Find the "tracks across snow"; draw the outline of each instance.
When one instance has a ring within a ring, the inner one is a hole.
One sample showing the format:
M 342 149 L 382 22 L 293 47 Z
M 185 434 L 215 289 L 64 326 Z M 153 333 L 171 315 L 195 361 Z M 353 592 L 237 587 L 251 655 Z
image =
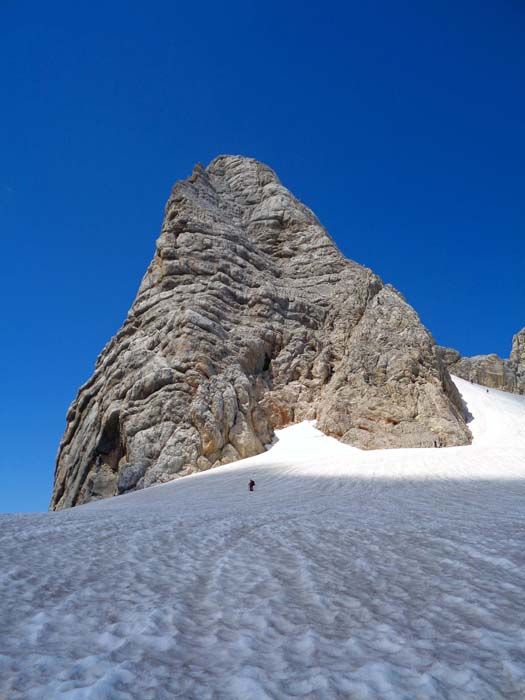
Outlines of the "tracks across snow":
M 396 450 L 363 453 L 327 438 L 307 424 L 283 430 L 277 445 L 264 455 L 145 491 L 59 513 L 0 516 L 1 560 L 0 696 L 14 700 L 258 700 L 351 698 L 356 700 L 519 699 L 525 698 L 525 638 L 524 587 L 525 474 L 524 401 L 457 381 L 483 432 L 471 447 L 425 450 Z M 248 480 L 255 478 L 255 493 L 248 493 Z

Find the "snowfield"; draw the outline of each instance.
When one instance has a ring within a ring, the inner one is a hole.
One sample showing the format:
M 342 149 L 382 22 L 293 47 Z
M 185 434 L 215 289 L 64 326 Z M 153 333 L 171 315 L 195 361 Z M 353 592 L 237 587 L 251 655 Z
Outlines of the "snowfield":
M 472 415 L 473 445 L 467 447 L 365 452 L 342 444 L 304 423 L 280 431 L 278 443 L 265 454 L 136 493 L 58 513 L 0 515 L 0 699 L 6 700 L 281 700 L 289 698 L 371 700 L 521 700 L 525 699 L 525 399 L 454 379 Z M 248 493 L 249 478 L 256 480 L 256 492 Z

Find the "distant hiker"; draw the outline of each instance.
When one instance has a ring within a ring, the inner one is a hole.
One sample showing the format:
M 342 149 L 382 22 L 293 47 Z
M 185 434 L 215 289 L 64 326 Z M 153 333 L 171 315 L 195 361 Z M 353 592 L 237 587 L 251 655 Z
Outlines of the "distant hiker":
M 249 491 L 252 492 L 254 491 L 255 483 L 255 481 L 254 480 L 250 480 L 249 483 Z
M 434 448 L 437 448 L 438 444 L 436 440 L 433 441 Z

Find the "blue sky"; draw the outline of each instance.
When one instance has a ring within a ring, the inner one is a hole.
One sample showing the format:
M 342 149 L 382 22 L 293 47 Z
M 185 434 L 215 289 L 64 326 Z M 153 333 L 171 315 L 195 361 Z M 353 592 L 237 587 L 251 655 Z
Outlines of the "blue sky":
M 495 352 L 508 358 L 512 335 L 525 325 L 525 176 L 524 5 L 520 0 L 415 2 L 382 0 L 366 2 L 137 2 L 85 3 L 0 0 L 0 71 L 2 90 L 0 121 L 0 226 L 4 264 L 1 279 L 3 310 L 0 488 L 0 512 L 47 509 L 57 447 L 65 426 L 65 414 L 80 385 L 91 375 L 97 354 L 122 323 L 153 253 L 166 199 L 175 180 L 188 176 L 197 160 L 206 164 L 219 153 L 245 154 L 267 162 L 295 194 L 313 209 L 347 256 L 366 265 L 403 292 L 437 340 L 466 354 Z

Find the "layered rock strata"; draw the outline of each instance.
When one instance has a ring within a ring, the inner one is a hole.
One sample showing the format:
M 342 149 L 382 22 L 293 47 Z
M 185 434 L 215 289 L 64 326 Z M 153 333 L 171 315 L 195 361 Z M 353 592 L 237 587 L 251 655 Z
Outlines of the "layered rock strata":
M 460 398 L 432 338 L 401 294 L 367 269 L 344 257 L 311 211 L 282 185 L 273 171 L 262 163 L 244 157 L 220 156 L 205 169 L 199 164 L 189 178 L 176 184 L 167 203 L 164 222 L 155 253 L 125 323 L 99 356 L 93 376 L 80 390 L 67 415 L 67 428 L 59 449 L 51 507 L 58 509 L 137 489 L 260 453 L 272 440 L 275 429 L 306 419 L 317 419 L 321 431 L 361 448 L 414 447 L 467 444 L 470 439 Z
M 443 361 L 451 373 L 470 381 L 489 387 L 520 394 L 525 394 L 525 327 L 513 337 L 512 348 L 509 359 L 503 359 L 495 354 L 483 355 L 468 357 L 462 357 L 458 351 L 449 348 L 439 347 L 439 351 Z

